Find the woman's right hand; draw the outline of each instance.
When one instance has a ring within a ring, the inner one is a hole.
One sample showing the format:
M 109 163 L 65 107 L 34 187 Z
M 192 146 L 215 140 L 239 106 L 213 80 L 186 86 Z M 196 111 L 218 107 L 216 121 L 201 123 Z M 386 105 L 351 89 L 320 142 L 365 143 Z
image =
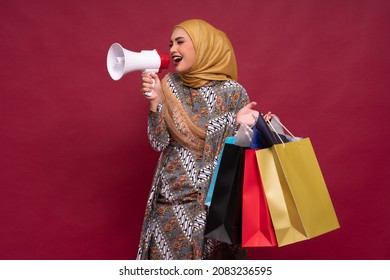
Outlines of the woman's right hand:
M 161 100 L 161 83 L 159 78 L 157 74 L 153 73 L 143 73 L 142 76 L 141 92 L 144 97 L 150 102 L 150 108 L 152 111 L 156 111 L 157 107 Z

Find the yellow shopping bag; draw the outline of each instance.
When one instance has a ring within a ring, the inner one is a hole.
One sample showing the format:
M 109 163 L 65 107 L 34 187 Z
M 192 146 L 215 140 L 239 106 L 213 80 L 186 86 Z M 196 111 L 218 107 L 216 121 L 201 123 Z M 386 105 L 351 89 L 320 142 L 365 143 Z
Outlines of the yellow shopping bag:
M 282 246 L 312 238 L 336 229 L 340 227 L 332 202 L 309 137 L 298 141 L 281 144 L 276 144 L 269 148 L 256 151 L 256 155 L 269 209 L 277 240 L 278 246 Z

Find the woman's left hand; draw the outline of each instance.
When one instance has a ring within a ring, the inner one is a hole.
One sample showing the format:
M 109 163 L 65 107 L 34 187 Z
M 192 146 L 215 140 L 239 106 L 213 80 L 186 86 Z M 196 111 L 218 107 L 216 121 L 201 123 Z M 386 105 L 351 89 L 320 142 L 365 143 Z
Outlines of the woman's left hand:
M 259 112 L 253 109 L 257 104 L 256 102 L 252 101 L 252 102 L 248 104 L 238 111 L 236 121 L 239 124 L 244 123 L 249 126 L 253 126 L 255 122 L 259 115 Z
M 270 112 L 266 113 L 268 114 L 263 115 L 264 120 L 267 122 L 271 120 L 275 115 Z

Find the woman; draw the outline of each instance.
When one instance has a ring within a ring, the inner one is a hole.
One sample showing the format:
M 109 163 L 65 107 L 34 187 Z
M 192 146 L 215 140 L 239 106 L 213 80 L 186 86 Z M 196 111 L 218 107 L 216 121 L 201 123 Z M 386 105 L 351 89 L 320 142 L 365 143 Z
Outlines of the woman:
M 250 101 L 244 88 L 237 81 L 237 69 L 235 56 L 231 43 L 225 34 L 204 21 L 193 19 L 174 26 L 170 43 L 170 54 L 177 73 L 167 75 L 160 81 L 156 74 L 143 74 L 141 91 L 150 102 L 150 110 L 148 120 L 148 136 L 153 149 L 162 152 L 156 169 L 143 224 L 137 259 L 242 259 L 246 257 L 246 251 L 238 245 L 231 245 L 205 238 L 204 231 L 207 208 L 204 203 L 212 175 L 216 165 L 218 155 L 227 136 L 232 136 L 240 123 L 252 124 L 259 113 L 251 108 L 257 104 Z

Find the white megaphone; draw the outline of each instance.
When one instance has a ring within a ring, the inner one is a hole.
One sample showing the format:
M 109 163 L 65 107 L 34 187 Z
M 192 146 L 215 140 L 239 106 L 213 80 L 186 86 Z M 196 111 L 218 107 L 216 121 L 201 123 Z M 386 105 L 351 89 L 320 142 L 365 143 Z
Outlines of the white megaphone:
M 121 79 L 124 74 L 135 71 L 140 71 L 150 73 L 158 73 L 165 69 L 169 68 L 170 58 L 168 55 L 159 53 L 157 50 L 143 50 L 140 52 L 133 52 L 123 48 L 119 43 L 113 43 L 109 49 L 107 57 L 107 68 L 110 75 L 113 80 L 117 80 Z

